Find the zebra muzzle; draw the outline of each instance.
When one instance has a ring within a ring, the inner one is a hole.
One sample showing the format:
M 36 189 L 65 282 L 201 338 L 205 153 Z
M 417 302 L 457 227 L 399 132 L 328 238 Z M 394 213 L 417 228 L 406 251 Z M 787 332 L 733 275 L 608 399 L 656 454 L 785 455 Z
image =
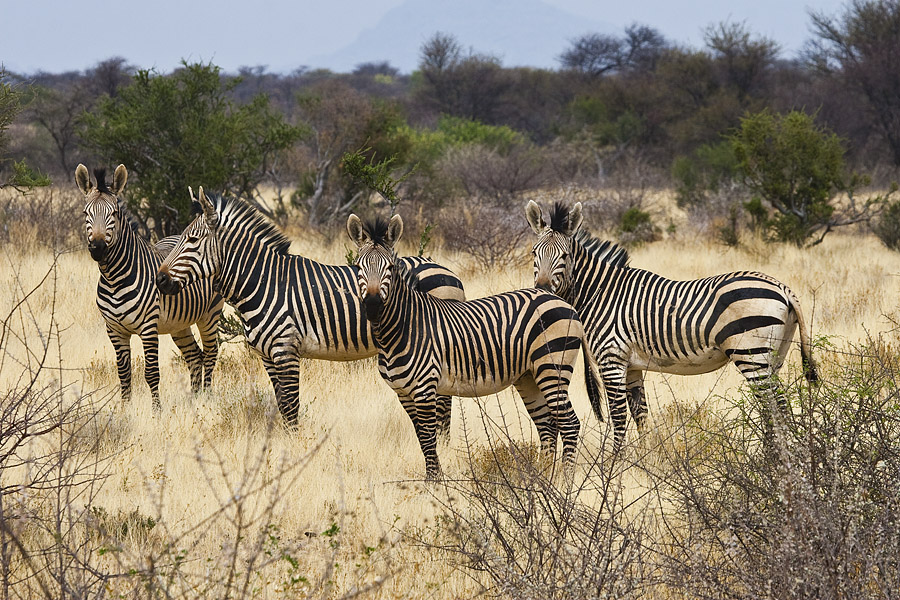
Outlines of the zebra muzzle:
M 381 294 L 367 294 L 363 300 L 363 310 L 365 318 L 374 324 L 378 324 L 384 307 L 384 303 L 380 295 Z
M 108 247 L 105 240 L 91 240 L 88 244 L 88 249 L 91 256 L 94 260 L 98 262 L 104 259 L 107 253 L 107 249 Z
M 159 272 L 155 279 L 158 290 L 162 293 L 168 295 L 172 295 L 177 293 L 180 291 L 180 287 L 174 279 L 166 272 Z

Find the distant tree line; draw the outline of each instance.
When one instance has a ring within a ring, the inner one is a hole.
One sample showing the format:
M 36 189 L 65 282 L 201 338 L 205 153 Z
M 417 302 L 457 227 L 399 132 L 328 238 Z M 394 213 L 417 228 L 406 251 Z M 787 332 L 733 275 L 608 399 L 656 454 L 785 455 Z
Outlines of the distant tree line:
M 464 48 L 452 35 L 437 32 L 421 46 L 418 69 L 407 76 L 385 62 L 360 63 L 350 74 L 302 68 L 287 74 L 270 73 L 263 67 L 248 67 L 226 74 L 213 64 L 184 64 L 170 74 L 147 71 L 114 56 L 83 72 L 4 74 L 3 84 L 16 92 L 16 120 L 1 121 L 0 179 L 11 180 L 14 166 L 25 164 L 58 180 L 68 179 L 78 161 L 108 167 L 124 161 L 132 174 L 128 197 L 149 231 L 161 236 L 177 229 L 188 219 L 186 185 L 192 182 L 253 198 L 261 182 L 276 187 L 276 202 L 263 207 L 275 218 L 299 209 L 313 227 L 339 223 L 350 210 L 364 210 L 372 195 L 346 174 L 341 156 L 363 148 L 372 162 L 389 158 L 404 182 L 400 195 L 411 209 L 429 219 L 461 197 L 497 210 L 530 190 L 554 185 L 607 186 L 641 172 L 633 186 L 664 186 L 676 189 L 680 204 L 689 209 L 717 202 L 774 238 L 802 244 L 818 241 L 834 227 L 879 216 L 886 203 L 861 203 L 848 217 L 831 203 L 835 194 L 853 194 L 872 181 L 887 190 L 900 165 L 900 0 L 852 0 L 836 15 L 810 13 L 812 35 L 799 59 L 785 60 L 777 44 L 733 21 L 707 26 L 702 48 L 681 47 L 646 25 L 632 24 L 619 35 L 587 33 L 560 50 L 558 69 L 508 68 L 497 57 Z M 771 148 L 777 131 L 793 135 L 781 145 L 800 163 L 817 160 L 820 168 L 801 207 L 795 188 L 776 198 L 761 171 L 783 168 L 781 157 L 756 158 L 754 149 Z

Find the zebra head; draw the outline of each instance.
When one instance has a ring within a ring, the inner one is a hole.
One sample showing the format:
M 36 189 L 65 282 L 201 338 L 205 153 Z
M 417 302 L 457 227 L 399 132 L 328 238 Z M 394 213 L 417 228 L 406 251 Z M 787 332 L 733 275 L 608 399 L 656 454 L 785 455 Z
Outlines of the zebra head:
M 364 223 L 353 213 L 348 219 L 347 228 L 348 234 L 358 247 L 358 256 L 356 261 L 358 282 L 358 295 L 364 309 L 365 316 L 373 325 L 379 322 L 391 288 L 392 274 L 397 258 L 394 246 L 403 234 L 403 221 L 399 215 L 392 216 L 389 222 L 381 218 Z
M 214 205 L 205 195 L 202 187 L 199 188 L 198 198 L 194 198 L 192 189 L 188 187 L 193 201 L 193 210 L 198 214 L 183 232 L 170 252 L 161 264 L 156 277 L 156 285 L 161 293 L 169 295 L 175 294 L 200 279 L 214 278 L 220 267 L 220 254 L 218 250 L 218 239 L 216 232 L 219 222 L 219 218 Z
M 117 196 L 123 191 L 127 180 L 127 170 L 121 163 L 115 170 L 112 188 L 108 187 L 105 178 L 105 169 L 95 169 L 94 173 L 96 185 L 92 184 L 88 169 L 80 163 L 75 170 L 75 180 L 78 187 L 85 196 L 86 202 L 84 210 L 85 220 L 85 230 L 89 252 L 94 260 L 99 262 L 106 258 L 109 250 L 117 241 L 122 223 Z
M 545 222 L 539 205 L 533 201 L 529 201 L 525 209 L 526 219 L 538 237 L 533 247 L 535 287 L 548 291 L 565 298 L 570 288 L 573 274 L 572 257 L 573 237 L 583 222 L 582 205 L 578 202 L 570 209 L 561 202 L 556 202 L 550 212 L 550 224 Z

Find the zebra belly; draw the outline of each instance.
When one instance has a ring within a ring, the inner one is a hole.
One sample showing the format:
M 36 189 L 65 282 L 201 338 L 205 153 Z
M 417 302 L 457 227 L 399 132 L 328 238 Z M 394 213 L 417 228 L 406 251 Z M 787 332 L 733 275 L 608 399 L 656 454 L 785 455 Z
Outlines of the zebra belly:
M 438 395 L 466 397 L 476 397 L 485 396 L 497 393 L 509 387 L 513 384 L 514 380 L 497 380 L 489 378 L 485 379 L 479 377 L 474 379 L 460 377 L 450 373 L 443 372 L 437 384 L 436 390 Z
M 724 352 L 712 347 L 703 352 L 694 354 L 675 356 L 662 356 L 652 355 L 642 349 L 633 349 L 628 362 L 628 369 L 651 371 L 682 375 L 690 375 L 701 374 L 717 370 L 728 363 L 729 359 Z

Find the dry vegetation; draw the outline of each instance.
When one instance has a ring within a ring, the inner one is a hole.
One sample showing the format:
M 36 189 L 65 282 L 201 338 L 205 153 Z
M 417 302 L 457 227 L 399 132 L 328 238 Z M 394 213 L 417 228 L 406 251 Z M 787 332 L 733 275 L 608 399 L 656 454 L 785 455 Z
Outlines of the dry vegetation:
M 539 462 L 530 458 L 537 434 L 513 393 L 455 403 L 450 444 L 440 448 L 447 484 L 421 484 L 424 463 L 408 419 L 370 360 L 348 363 L 304 361 L 301 373 L 301 425 L 296 433 L 282 430 L 270 386 L 259 361 L 236 342 L 223 348 L 211 391 L 191 395 L 188 372 L 167 335 L 160 348 L 162 412 L 154 413 L 141 372 L 135 373 L 135 398 L 125 406 L 118 400 L 113 350 L 93 301 L 97 269 L 84 248 L 70 237 L 71 251 L 55 255 L 40 233 L 19 222 L 0 244 L 1 390 L 7 410 L 14 398 L 24 398 L 17 413 L 0 412 L 2 422 L 45 424 L 2 434 L 0 461 L 0 576 L 12 585 L 0 590 L 0 597 L 338 597 L 360 595 L 379 598 L 465 598 L 485 591 L 511 597 L 566 597 L 580 584 L 614 597 L 683 597 L 664 574 L 666 548 L 678 548 L 671 522 L 659 519 L 677 500 L 663 498 L 660 484 L 685 448 L 700 447 L 690 428 L 738 411 L 741 379 L 734 368 L 691 378 L 647 374 L 651 432 L 638 442 L 632 425 L 625 460 L 611 462 L 606 425 L 592 417 L 579 374 L 571 392 L 584 431 L 578 470 L 572 482 L 547 481 Z M 633 249 L 631 264 L 676 278 L 692 278 L 730 270 L 757 269 L 781 279 L 798 294 L 815 336 L 827 336 L 833 350 L 818 349 L 822 360 L 830 361 L 843 350 L 881 334 L 892 343 L 900 293 L 900 254 L 887 250 L 871 235 L 834 234 L 812 249 L 764 244 L 748 236 L 737 249 L 715 243 L 665 201 L 655 198 L 650 209 L 676 225 L 662 241 Z M 461 273 L 471 298 L 527 285 L 532 274 L 527 259 L 497 272 L 484 273 L 473 259 L 435 246 L 431 256 Z M 289 226 L 294 251 L 327 262 L 342 263 L 350 245 L 340 235 L 331 242 Z M 566 535 L 596 540 L 590 553 L 552 528 L 561 521 L 539 515 L 565 515 Z M 784 379 L 796 379 L 799 359 L 795 349 L 789 356 Z

